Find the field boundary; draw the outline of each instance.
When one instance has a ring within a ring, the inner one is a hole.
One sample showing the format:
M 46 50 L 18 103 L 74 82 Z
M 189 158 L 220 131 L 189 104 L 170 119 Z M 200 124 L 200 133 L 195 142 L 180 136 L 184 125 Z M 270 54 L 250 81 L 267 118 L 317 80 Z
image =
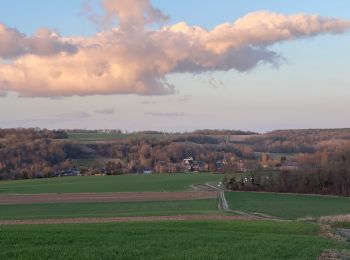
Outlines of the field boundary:
M 0 195 L 0 205 L 27 204 L 57 203 L 67 203 L 90 202 L 110 202 L 155 201 L 171 201 L 186 200 L 209 199 L 216 199 L 219 194 L 215 191 L 212 192 L 208 191 L 191 192 L 129 192 L 107 193 L 75 193 L 53 194 L 18 194 L 14 195 L 12 194 Z
M 3 225 L 45 225 L 64 224 L 103 223 L 126 222 L 147 222 L 170 221 L 226 221 L 243 220 L 247 221 L 252 220 L 260 220 L 262 219 L 248 216 L 240 216 L 218 215 L 178 215 L 176 216 L 156 216 L 134 217 L 121 217 L 99 218 L 73 218 L 51 219 L 45 219 L 23 220 L 0 220 L 0 226 Z

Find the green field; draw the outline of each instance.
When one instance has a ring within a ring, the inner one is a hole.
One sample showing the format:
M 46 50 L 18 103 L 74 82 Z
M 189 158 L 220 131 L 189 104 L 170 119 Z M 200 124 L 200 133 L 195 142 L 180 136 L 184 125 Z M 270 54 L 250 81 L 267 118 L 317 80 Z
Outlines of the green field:
M 82 176 L 80 177 L 68 177 L 58 178 L 38 179 L 11 181 L 4 181 L 0 182 L 0 193 L 20 193 L 24 194 L 45 193 L 71 193 L 94 192 L 136 192 L 159 191 L 178 191 L 191 190 L 191 185 L 196 185 L 203 184 L 207 182 L 215 182 L 223 180 L 223 176 L 206 173 L 201 173 L 199 174 L 163 174 L 141 175 L 102 176 L 98 177 L 93 176 L 89 177 Z
M 253 213 L 260 213 L 282 218 L 287 219 L 295 219 L 307 217 L 316 217 L 328 215 L 346 214 L 350 214 L 350 198 L 310 195 L 294 195 L 286 194 L 268 193 L 246 192 L 226 192 L 225 195 L 231 209 L 236 210 Z
M 74 133 L 68 132 L 68 139 L 66 140 L 81 141 L 108 141 L 121 139 L 134 138 L 138 138 L 159 139 L 164 139 L 173 138 L 177 136 L 175 135 L 152 134 L 132 134 L 134 133 L 126 134 L 118 134 L 98 133 Z
M 110 140 L 117 139 L 124 139 L 129 137 L 129 135 L 127 134 L 115 134 L 97 133 L 68 133 L 68 140 L 73 140 L 92 141 Z
M 23 219 L 35 219 L 58 218 L 79 218 L 112 217 L 141 216 L 160 216 L 183 215 L 219 214 L 217 203 L 216 199 L 203 199 L 199 200 L 179 201 L 142 202 L 120 202 L 86 203 L 60 203 L 42 204 L 20 205 L 0 205 L 0 219 L 4 220 Z
M 61 225 L 9 226 L 0 226 L 0 259 L 31 259 L 35 260 L 46 259 L 162 259 L 299 259 L 316 259 L 324 249 L 346 247 L 343 243 L 328 240 L 319 236 L 319 229 L 316 225 L 299 223 L 248 222 L 242 221 L 228 222 L 224 221 L 218 222 L 168 222 L 89 224 Z

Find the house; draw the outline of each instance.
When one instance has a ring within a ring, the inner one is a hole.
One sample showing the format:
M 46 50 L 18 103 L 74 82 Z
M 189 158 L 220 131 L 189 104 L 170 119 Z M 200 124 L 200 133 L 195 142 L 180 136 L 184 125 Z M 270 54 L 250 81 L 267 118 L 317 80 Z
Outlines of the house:
M 79 169 L 73 168 L 69 168 L 71 169 L 60 170 L 56 171 L 55 177 L 56 175 L 56 177 L 69 176 L 81 176 L 80 171 Z
M 167 173 L 168 171 L 167 163 L 164 161 L 158 161 L 155 166 L 155 172 L 158 173 Z
M 283 163 L 282 164 L 280 168 L 281 171 L 294 171 L 298 170 L 299 166 L 298 168 L 298 164 L 297 162 L 287 161 Z
M 267 168 L 269 166 L 270 158 L 271 160 L 269 153 L 263 152 L 262 154 L 261 152 L 261 157 L 260 159 L 261 165 L 263 168 Z
M 236 162 L 235 165 L 235 169 L 239 172 L 246 172 L 247 170 L 243 161 L 244 160 L 240 160 Z
M 209 171 L 209 165 L 206 163 L 202 161 L 194 161 L 192 167 L 192 171 L 199 172 L 205 172 Z
M 190 157 L 183 159 L 183 163 L 188 166 L 193 164 L 194 159 L 192 158 L 194 157 Z
M 6 166 L 4 163 L 0 162 L 0 170 L 4 169 Z
M 152 174 L 153 172 L 153 170 L 149 169 L 145 169 L 143 172 L 143 174 Z

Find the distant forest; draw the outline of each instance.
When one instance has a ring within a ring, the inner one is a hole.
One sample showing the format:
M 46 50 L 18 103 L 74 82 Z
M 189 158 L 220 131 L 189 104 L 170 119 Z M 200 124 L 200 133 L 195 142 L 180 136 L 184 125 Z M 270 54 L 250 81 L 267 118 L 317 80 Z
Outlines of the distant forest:
M 147 131 L 126 134 L 119 130 L 68 130 L 26 129 L 18 129 L 0 129 L 0 179 L 20 179 L 53 177 L 66 172 L 77 172 L 81 174 L 96 174 L 102 172 L 106 174 L 140 173 L 156 171 L 159 165 L 179 166 L 185 158 L 191 158 L 200 164 L 205 165 L 205 171 L 225 173 L 236 172 L 242 172 L 251 176 L 248 184 L 245 180 L 234 178 L 226 181 L 228 189 L 261 190 L 295 192 L 329 193 L 345 195 L 349 195 L 350 187 L 350 129 L 308 130 L 280 130 L 261 134 L 250 132 L 231 130 L 199 130 L 187 133 L 166 133 L 154 131 Z M 276 178 L 270 179 L 269 183 L 263 182 L 257 173 L 274 169 Z M 266 162 L 262 161 L 262 154 L 268 154 L 270 158 Z M 92 136 L 89 140 L 79 138 L 80 133 L 83 137 Z M 96 137 L 102 137 L 95 140 L 90 140 Z

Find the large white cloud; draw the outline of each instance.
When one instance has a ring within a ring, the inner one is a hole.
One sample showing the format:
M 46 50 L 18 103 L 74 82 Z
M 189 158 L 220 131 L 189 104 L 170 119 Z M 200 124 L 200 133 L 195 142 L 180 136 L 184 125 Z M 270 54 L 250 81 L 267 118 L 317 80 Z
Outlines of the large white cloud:
M 0 64 L 0 93 L 14 91 L 23 96 L 62 96 L 104 94 L 122 94 L 163 95 L 173 93 L 174 87 L 166 82 L 166 75 L 177 72 L 197 73 L 207 71 L 224 71 L 233 69 L 243 71 L 252 69 L 262 62 L 278 65 L 280 56 L 268 48 L 278 42 L 314 36 L 326 33 L 342 33 L 350 28 L 350 21 L 301 14 L 289 16 L 267 12 L 252 13 L 232 23 L 221 24 L 210 31 L 197 26 L 190 26 L 184 22 L 154 30 L 147 29 L 148 24 L 165 21 L 168 17 L 152 6 L 149 0 L 102 0 L 106 13 L 100 20 L 109 21 L 115 18 L 119 18 L 119 27 L 101 32 L 93 37 L 63 37 L 46 29 L 29 38 L 13 29 L 0 24 L 0 56 L 7 61 Z

